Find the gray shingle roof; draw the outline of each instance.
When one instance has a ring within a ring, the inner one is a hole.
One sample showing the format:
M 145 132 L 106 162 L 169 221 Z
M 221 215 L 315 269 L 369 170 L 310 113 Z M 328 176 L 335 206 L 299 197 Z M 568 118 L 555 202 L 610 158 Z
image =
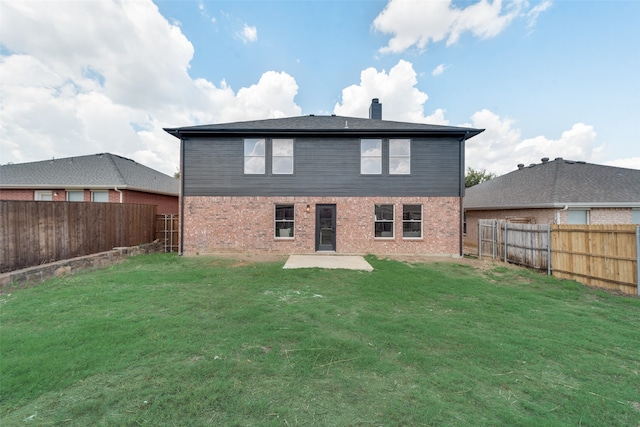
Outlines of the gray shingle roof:
M 465 209 L 500 209 L 562 207 L 566 205 L 619 206 L 640 206 L 640 170 L 630 169 L 566 160 L 559 158 L 555 160 L 533 165 L 511 172 L 467 189 L 464 201 Z
M 264 134 L 283 133 L 308 134 L 312 133 L 333 134 L 396 134 L 401 133 L 428 134 L 456 134 L 463 135 L 468 132 L 467 138 L 477 135 L 484 130 L 480 129 L 401 122 L 339 116 L 320 116 L 310 115 L 296 117 L 260 120 L 217 124 L 202 125 L 177 128 L 164 128 L 167 132 L 177 137 L 181 134 L 236 134 L 259 133 Z
M 113 188 L 135 190 L 158 194 L 179 195 L 179 180 L 138 163 L 130 159 L 108 153 L 99 154 L 26 163 L 0 165 L 0 187 L 10 188 Z

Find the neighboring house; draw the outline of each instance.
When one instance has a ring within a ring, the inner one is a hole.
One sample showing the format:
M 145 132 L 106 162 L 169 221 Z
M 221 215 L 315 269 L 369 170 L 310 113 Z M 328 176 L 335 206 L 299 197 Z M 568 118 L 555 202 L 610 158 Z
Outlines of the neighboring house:
M 316 252 L 397 254 L 436 254 L 459 255 L 462 248 L 461 218 L 464 189 L 464 141 L 482 131 L 477 129 L 387 121 L 381 119 L 381 104 L 374 98 L 369 119 L 337 116 L 308 116 L 164 129 L 181 140 L 182 197 L 181 202 L 181 252 L 264 251 L 279 253 L 311 253 Z
M 466 229 L 465 244 L 477 246 L 477 229 L 478 219 L 504 219 L 510 222 L 541 224 L 622 224 L 640 223 L 640 170 L 592 164 L 581 161 L 573 161 L 557 158 L 552 161 L 544 157 L 541 164 L 519 165 L 517 170 L 482 183 L 467 189 L 464 202 Z
M 27 163 L 0 165 L 0 200 L 31 200 L 126 203 L 153 204 L 157 206 L 157 214 L 177 214 L 179 205 L 179 180 L 142 165 L 132 160 L 109 153 L 56 159 Z

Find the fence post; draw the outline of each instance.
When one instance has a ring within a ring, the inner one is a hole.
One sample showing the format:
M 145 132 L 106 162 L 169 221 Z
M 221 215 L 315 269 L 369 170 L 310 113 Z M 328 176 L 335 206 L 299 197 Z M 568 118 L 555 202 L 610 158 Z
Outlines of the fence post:
M 505 264 L 508 260 L 507 259 L 507 223 L 505 220 L 504 227 L 504 232 L 503 236 L 504 242 L 504 260 Z
M 547 259 L 548 257 L 547 264 L 548 264 L 547 271 L 548 275 L 551 275 L 551 228 L 550 224 L 547 224 Z
M 640 226 L 636 226 L 636 251 L 637 273 L 637 293 L 640 297 Z
M 492 222 L 492 259 L 495 259 L 496 257 L 496 232 L 497 222 L 498 221 L 494 220 Z
M 477 226 L 478 224 L 478 254 L 480 261 L 482 258 L 482 239 L 481 234 L 482 230 L 481 219 L 478 219 Z

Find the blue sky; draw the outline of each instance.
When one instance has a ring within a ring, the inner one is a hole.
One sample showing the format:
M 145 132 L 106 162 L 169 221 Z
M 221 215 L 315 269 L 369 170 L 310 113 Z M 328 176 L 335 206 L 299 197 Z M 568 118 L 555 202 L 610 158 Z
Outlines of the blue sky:
M 377 96 L 383 105 L 383 119 L 479 127 L 487 130 L 467 143 L 467 166 L 502 174 L 515 169 L 518 163 L 538 163 L 541 157 L 559 157 L 640 169 L 640 138 L 634 128 L 640 123 L 640 1 L 402 1 L 139 1 L 122 3 L 107 1 L 65 2 L 0 2 L 0 163 L 31 161 L 104 152 L 119 154 L 172 175 L 178 164 L 178 141 L 163 132 L 162 127 L 314 114 L 333 114 L 366 118 L 370 99 Z

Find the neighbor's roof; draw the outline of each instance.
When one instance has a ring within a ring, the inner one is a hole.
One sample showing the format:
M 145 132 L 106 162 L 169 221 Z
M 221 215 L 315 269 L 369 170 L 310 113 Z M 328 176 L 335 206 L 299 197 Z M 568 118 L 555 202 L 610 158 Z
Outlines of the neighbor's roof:
M 542 164 L 533 164 L 519 169 L 467 189 L 464 201 L 465 209 L 475 210 L 486 209 L 554 208 L 561 208 L 568 205 L 575 207 L 640 207 L 640 170 L 600 165 L 558 158 L 552 161 L 543 160 Z
M 371 135 L 369 136 L 384 135 L 458 135 L 470 138 L 482 132 L 482 129 L 424 124 L 339 116 L 322 116 L 310 115 L 296 117 L 204 125 L 175 128 L 165 128 L 164 130 L 178 138 L 182 135 L 205 135 L 209 134 L 223 135 L 227 134 L 260 135 L 307 135 L 311 134 L 338 135 L 352 134 L 356 136 Z
M 108 153 L 102 153 L 93 155 L 56 159 L 27 163 L 0 165 L 0 187 L 7 188 L 86 188 L 97 189 L 114 188 L 140 191 L 159 194 L 179 195 L 179 181 L 174 178 L 129 159 Z

